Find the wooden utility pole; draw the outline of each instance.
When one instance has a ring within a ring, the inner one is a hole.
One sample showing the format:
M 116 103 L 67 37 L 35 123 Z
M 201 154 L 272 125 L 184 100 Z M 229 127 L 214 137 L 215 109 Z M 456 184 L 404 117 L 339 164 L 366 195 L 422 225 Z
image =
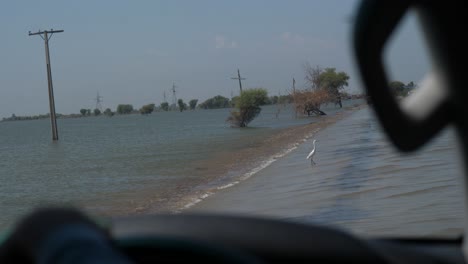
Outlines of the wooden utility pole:
M 242 93 L 242 84 L 241 80 L 245 80 L 247 78 L 241 78 L 240 72 L 238 68 L 237 73 L 238 71 L 238 77 L 232 77 L 231 79 L 239 80 L 240 93 Z
M 58 140 L 58 132 L 56 118 L 55 106 L 53 90 L 52 77 L 50 61 L 49 48 L 49 44 L 48 44 L 50 39 L 54 33 L 61 33 L 65 30 L 55 30 L 51 29 L 50 31 L 44 30 L 46 31 L 39 31 L 35 33 L 31 33 L 29 30 L 29 36 L 35 35 L 39 35 L 43 39 L 45 43 L 45 50 L 47 73 L 48 85 L 49 99 L 50 113 L 52 129 L 52 137 L 53 141 Z

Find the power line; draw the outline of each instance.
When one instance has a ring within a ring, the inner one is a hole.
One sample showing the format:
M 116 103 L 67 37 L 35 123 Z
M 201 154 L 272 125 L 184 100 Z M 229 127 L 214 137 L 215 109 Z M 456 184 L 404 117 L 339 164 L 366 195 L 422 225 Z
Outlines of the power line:
M 55 30 L 51 29 L 50 31 L 44 30 L 46 31 L 40 31 L 33 33 L 29 32 L 29 36 L 38 35 L 44 40 L 45 46 L 45 51 L 47 71 L 48 86 L 49 100 L 50 113 L 52 130 L 52 137 L 53 141 L 58 140 L 58 132 L 56 119 L 55 104 L 53 90 L 52 77 L 50 61 L 49 46 L 49 41 L 54 33 L 61 33 L 65 30 Z

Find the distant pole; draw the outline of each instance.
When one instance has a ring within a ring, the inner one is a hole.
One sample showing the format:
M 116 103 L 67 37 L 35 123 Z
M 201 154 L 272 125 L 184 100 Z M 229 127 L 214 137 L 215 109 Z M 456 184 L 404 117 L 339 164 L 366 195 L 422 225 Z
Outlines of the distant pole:
M 97 92 L 97 95 L 95 101 L 96 99 L 96 104 L 95 109 L 97 109 L 101 111 L 102 111 L 102 104 L 101 104 L 103 101 L 103 97 L 99 95 L 99 92 Z
M 176 87 L 174 82 L 172 86 L 173 100 L 173 104 L 176 110 L 177 101 L 176 94 Z
M 297 113 L 296 102 L 295 98 L 296 100 L 296 96 L 295 92 L 296 94 L 295 84 L 296 82 L 294 78 L 293 77 L 293 82 L 292 86 L 293 92 L 293 102 L 295 110 L 295 116 L 297 119 Z
M 242 84 L 241 80 L 245 80 L 247 78 L 241 78 L 240 72 L 238 68 L 238 71 L 237 69 L 238 77 L 232 77 L 231 79 L 239 80 L 240 93 L 242 93 Z
M 294 78 L 293 79 L 293 88 L 292 86 L 293 90 L 293 94 L 295 94 L 295 84 L 296 82 Z
M 58 132 L 56 119 L 55 104 L 53 90 L 52 77 L 50 61 L 49 48 L 48 44 L 50 39 L 54 33 L 60 33 L 65 31 L 63 30 L 55 30 L 51 29 L 50 31 L 44 30 L 46 31 L 39 31 L 35 33 L 31 33 L 29 30 L 29 36 L 35 35 L 39 35 L 43 39 L 45 43 L 45 50 L 46 58 L 47 74 L 48 84 L 49 100 L 50 112 L 52 131 L 52 137 L 53 141 L 58 141 Z

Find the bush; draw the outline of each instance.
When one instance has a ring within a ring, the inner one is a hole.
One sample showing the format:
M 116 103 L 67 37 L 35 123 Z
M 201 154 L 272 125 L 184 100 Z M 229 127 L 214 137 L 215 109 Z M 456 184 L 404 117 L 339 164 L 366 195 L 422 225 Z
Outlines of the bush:
M 187 106 L 185 102 L 184 103 L 182 99 L 178 99 L 178 103 L 177 101 L 178 105 L 179 111 L 182 112 L 187 109 Z
M 194 110 L 197 104 L 198 100 L 199 99 L 193 99 L 189 101 L 189 105 L 191 110 Z
M 228 117 L 227 121 L 231 123 L 232 126 L 239 127 L 245 127 L 260 114 L 261 110 L 260 105 L 264 105 L 268 98 L 266 89 L 258 88 L 256 89 L 252 89 L 244 90 L 236 101 L 236 110 L 231 111 L 231 115 Z
M 139 109 L 141 110 L 139 110 L 142 115 L 145 115 L 150 114 L 154 111 L 155 105 L 156 104 L 148 104 L 143 106 L 141 106 L 143 107 Z
M 105 115 L 110 117 L 114 115 L 114 114 L 110 108 L 106 108 L 108 109 L 105 109 L 104 113 Z
M 119 104 L 117 107 L 117 113 L 120 114 L 129 114 L 134 110 L 132 105 L 130 104 Z
M 296 111 L 298 113 L 306 113 L 310 116 L 313 113 L 317 115 L 325 115 L 325 113 L 320 110 L 320 106 L 325 103 L 330 101 L 330 95 L 327 90 L 323 89 L 315 89 L 317 90 L 312 90 L 296 91 L 293 95 Z
M 204 103 L 199 104 L 199 107 L 205 109 L 211 109 L 226 108 L 230 106 L 229 101 L 229 99 L 220 95 L 217 95 L 217 96 L 210 98 L 203 102 Z
M 169 109 L 169 104 L 168 102 L 164 102 L 160 104 L 160 108 L 164 111 L 168 111 Z

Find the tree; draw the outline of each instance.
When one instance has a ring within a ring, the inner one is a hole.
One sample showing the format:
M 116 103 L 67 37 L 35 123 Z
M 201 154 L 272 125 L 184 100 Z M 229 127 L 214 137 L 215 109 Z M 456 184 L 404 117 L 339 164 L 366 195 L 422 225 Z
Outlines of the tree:
M 260 105 L 262 105 L 266 102 L 267 98 L 267 91 L 261 88 L 252 89 L 244 90 L 236 101 L 236 108 L 238 109 L 233 110 L 227 120 L 229 122 L 236 127 L 245 127 L 256 117 L 260 114 L 261 110 Z
M 81 112 L 82 116 L 85 116 L 87 113 L 87 109 L 80 109 L 80 114 Z
M 218 95 L 208 99 L 199 105 L 200 108 L 207 109 L 211 109 L 226 108 L 230 106 L 229 99 L 220 95 Z
M 184 103 L 182 99 L 178 99 L 177 103 L 179 108 L 180 113 L 181 112 L 185 110 L 186 110 L 187 106 L 186 103 Z
M 349 76 L 344 72 L 336 72 L 336 68 L 326 68 L 319 76 L 319 81 L 321 88 L 327 90 L 330 96 L 330 98 L 335 104 L 339 104 L 340 108 L 342 107 L 342 100 L 340 92 L 344 87 L 348 85 Z
M 316 90 L 310 90 L 296 91 L 293 95 L 296 109 L 296 113 L 303 113 L 309 116 L 312 114 L 321 115 L 327 115 L 319 109 L 324 102 L 328 102 L 330 96 L 328 92 L 324 89 L 318 89 Z
M 91 109 L 87 109 L 86 111 L 86 115 L 90 116 L 92 112 Z
M 95 110 L 94 108 L 94 114 L 95 116 L 99 116 L 101 113 L 101 111 L 100 110 L 96 108 Z
M 304 66 L 306 76 L 305 78 L 309 86 L 308 90 L 296 92 L 298 94 L 293 94 L 294 100 L 295 98 L 296 109 L 304 110 L 306 112 L 310 115 L 310 113 L 325 114 L 320 109 L 320 105 L 324 103 L 332 102 L 342 107 L 342 94 L 341 90 L 346 86 L 348 86 L 349 75 L 344 72 L 336 72 L 336 68 L 327 68 L 323 69 L 319 66 L 312 67 L 308 62 Z M 303 104 L 305 103 L 305 105 L 297 105 L 298 101 Z M 316 97 L 315 100 L 311 98 Z
M 199 99 L 193 99 L 189 101 L 189 105 L 191 110 L 194 110 L 197 104 L 198 100 Z
M 104 112 L 105 115 L 110 117 L 114 115 L 114 114 L 110 108 L 106 108 Z
M 168 111 L 169 110 L 169 106 L 168 102 L 164 102 L 160 104 L 161 109 L 165 111 Z
M 155 105 L 156 104 L 148 104 L 143 106 L 141 106 L 143 107 L 139 109 L 141 110 L 139 110 L 142 115 L 145 115 L 150 114 L 154 111 Z
M 322 79 L 320 77 L 323 72 L 323 69 L 319 66 L 317 65 L 314 67 L 311 66 L 310 63 L 306 62 L 303 66 L 306 75 L 305 78 L 310 87 L 311 90 L 314 90 L 322 88 L 322 84 L 321 83 Z
M 117 113 L 120 114 L 129 114 L 134 110 L 132 105 L 130 104 L 119 104 L 117 107 Z
M 407 91 L 405 91 L 405 85 L 403 82 L 399 81 L 393 81 L 389 83 L 389 86 L 391 90 L 395 96 L 405 96 Z

